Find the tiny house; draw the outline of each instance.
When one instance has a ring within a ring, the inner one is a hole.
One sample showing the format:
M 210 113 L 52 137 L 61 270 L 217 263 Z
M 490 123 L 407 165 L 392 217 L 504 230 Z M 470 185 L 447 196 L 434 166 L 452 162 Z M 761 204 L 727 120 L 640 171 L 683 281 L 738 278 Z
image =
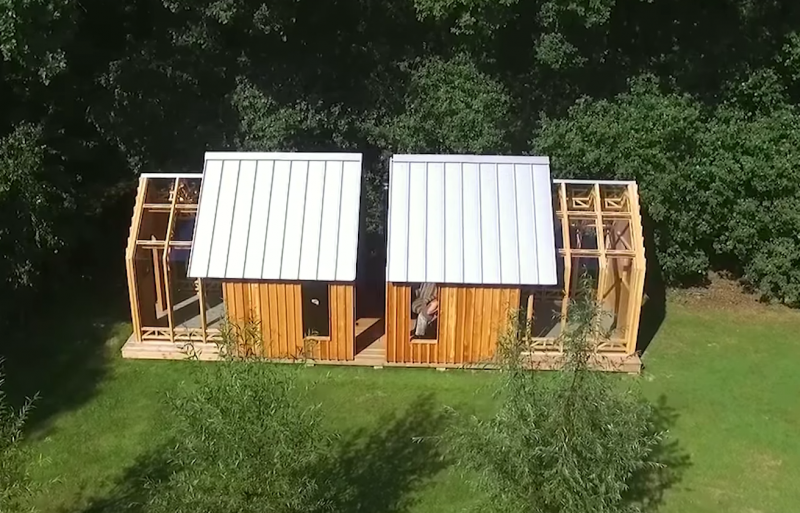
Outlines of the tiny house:
M 387 271 L 386 358 L 390 364 L 443 367 L 489 364 L 496 353 L 498 338 L 513 311 L 524 311 L 532 331 L 528 334 L 532 359 L 545 367 L 560 354 L 559 338 L 579 277 L 585 273 L 593 277 L 598 301 L 608 315 L 602 316 L 610 338 L 598 342 L 598 351 L 626 370 L 638 370 L 640 363 L 634 353 L 644 279 L 644 249 L 636 184 L 628 182 L 551 181 L 548 157 L 452 155 L 394 155 L 390 167 Z M 420 329 L 421 304 L 432 304 L 434 312 L 425 312 L 424 329 Z
M 526 334 L 531 359 L 544 367 L 557 364 L 561 352 L 560 337 L 580 276 L 590 274 L 609 336 L 596 342 L 614 370 L 639 370 L 636 346 L 645 275 L 644 245 L 637 187 L 633 181 L 552 180 L 547 156 L 395 155 L 390 162 L 385 275 L 377 285 L 359 276 L 359 236 L 364 225 L 361 213 L 361 154 L 348 153 L 289 153 L 207 152 L 202 173 L 145 174 L 140 177 L 126 254 L 133 333 L 121 352 L 127 358 L 219 358 L 220 343 L 234 327 L 248 326 L 258 331 L 259 348 L 240 342 L 237 347 L 276 360 L 378 366 L 464 367 L 490 365 L 511 312 L 523 313 L 531 330 Z M 376 300 L 385 286 L 386 302 Z
M 248 325 L 259 327 L 262 356 L 277 359 L 311 358 L 328 361 L 353 361 L 356 337 L 377 323 L 378 319 L 355 319 L 355 286 L 360 215 L 361 155 L 348 153 L 260 153 L 208 152 L 202 174 L 147 174 L 141 176 L 126 257 L 134 333 L 123 349 L 125 357 L 178 358 L 192 353 L 202 358 L 215 358 L 226 327 Z

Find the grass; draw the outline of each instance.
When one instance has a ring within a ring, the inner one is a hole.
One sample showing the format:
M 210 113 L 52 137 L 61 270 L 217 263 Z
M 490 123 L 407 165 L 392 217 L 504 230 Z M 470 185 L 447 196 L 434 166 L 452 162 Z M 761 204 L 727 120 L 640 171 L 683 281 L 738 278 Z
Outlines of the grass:
M 711 301 L 672 297 L 667 303 L 666 316 L 645 355 L 646 372 L 639 379 L 646 395 L 662 404 L 671 435 L 671 455 L 677 480 L 665 491 L 659 511 L 679 513 L 725 511 L 747 513 L 792 511 L 800 501 L 800 402 L 800 336 L 800 314 L 754 304 L 717 306 Z M 40 511 L 100 511 L 103 499 L 113 494 L 118 483 L 146 450 L 163 440 L 166 430 L 163 401 L 166 392 L 192 383 L 200 364 L 191 362 L 124 361 L 115 355 L 128 330 L 125 325 L 113 322 L 114 315 L 100 313 L 94 323 L 75 321 L 64 326 L 58 341 L 69 349 L 54 349 L 46 328 L 25 335 L 25 358 L 8 358 L 9 384 L 17 394 L 42 390 L 44 398 L 32 422 L 29 443 L 32 454 L 30 469 L 36 485 L 34 502 Z M 359 463 L 359 484 L 365 493 L 378 494 L 360 510 L 425 512 L 462 511 L 475 501 L 467 482 L 435 457 L 413 453 L 408 444 L 396 442 L 436 430 L 420 412 L 447 405 L 485 415 L 493 408 L 487 386 L 495 376 L 488 372 L 434 371 L 415 369 L 366 369 L 319 366 L 303 370 L 302 379 L 313 385 L 312 399 L 322 405 L 328 425 L 364 442 L 347 457 Z

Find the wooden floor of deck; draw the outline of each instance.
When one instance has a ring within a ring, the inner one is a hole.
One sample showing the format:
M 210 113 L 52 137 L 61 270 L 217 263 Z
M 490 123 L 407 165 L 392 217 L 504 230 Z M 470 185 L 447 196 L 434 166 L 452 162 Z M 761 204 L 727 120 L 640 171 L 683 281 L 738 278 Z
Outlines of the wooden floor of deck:
M 188 359 L 193 355 L 199 360 L 208 361 L 220 360 L 217 344 L 199 342 L 191 344 L 173 343 L 166 341 L 154 341 L 136 342 L 132 335 L 122 348 L 122 358 L 139 359 L 169 359 L 173 360 Z M 304 363 L 308 365 L 336 365 L 380 368 L 387 367 L 410 367 L 448 369 L 494 369 L 498 367 L 490 363 L 468 364 L 391 363 L 386 361 L 386 336 L 381 336 L 359 350 L 352 361 L 344 361 L 284 359 L 274 361 L 288 363 Z M 591 366 L 599 370 L 637 374 L 641 372 L 642 363 L 638 355 L 610 354 L 597 357 Z M 530 367 L 540 370 L 552 370 L 560 367 L 562 358 L 560 354 L 546 353 L 534 353 L 530 358 Z

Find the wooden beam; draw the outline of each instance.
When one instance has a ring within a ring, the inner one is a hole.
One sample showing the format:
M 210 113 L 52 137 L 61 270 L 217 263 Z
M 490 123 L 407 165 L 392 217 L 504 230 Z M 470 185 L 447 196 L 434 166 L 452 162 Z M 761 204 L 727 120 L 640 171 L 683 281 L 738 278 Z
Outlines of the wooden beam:
M 604 294 L 603 293 L 607 276 L 607 260 L 605 244 L 605 233 L 603 221 L 603 213 L 601 207 L 601 197 L 599 184 L 595 184 L 593 188 L 595 218 L 596 227 L 597 241 L 599 256 L 599 268 L 597 288 L 597 301 L 602 302 Z
M 164 288 L 162 282 L 162 272 L 158 257 L 158 249 L 163 243 L 159 242 L 159 246 L 153 246 L 151 250 L 153 265 L 153 272 L 156 290 L 156 307 L 158 311 L 164 311 L 164 303 L 163 292 Z M 154 235 L 152 239 L 154 243 L 156 242 Z
M 140 178 L 132 217 L 128 243 L 126 250 L 126 270 L 133 328 L 134 335 L 137 341 L 142 341 L 142 328 L 140 306 L 139 304 L 135 264 L 136 239 L 141 225 L 142 205 L 144 204 L 147 182 L 146 178 Z
M 170 341 L 175 343 L 175 335 L 174 316 L 171 292 L 171 282 L 169 266 L 169 244 L 171 239 L 174 226 L 175 216 L 175 207 L 177 203 L 178 197 L 177 193 L 179 185 L 180 178 L 176 178 L 175 181 L 170 212 L 163 249 L 164 280 L 166 305 L 170 335 Z
M 634 182 L 628 185 L 629 202 L 632 213 L 632 245 L 637 254 L 632 268 L 633 280 L 631 284 L 629 298 L 632 310 L 631 314 L 630 331 L 626 349 L 627 354 L 635 353 L 639 325 L 644 294 L 644 285 L 646 269 L 646 262 L 644 246 L 644 238 L 641 215 L 638 187 Z
M 566 184 L 562 183 L 559 186 L 559 197 L 562 214 L 561 218 L 562 232 L 562 237 L 564 249 L 564 292 L 562 300 L 561 315 L 560 324 L 561 322 L 561 333 L 564 333 L 566 329 L 566 319 L 568 307 L 570 299 L 571 263 L 572 258 L 569 228 L 569 214 L 567 208 L 567 197 Z M 563 350 L 563 346 L 558 349 Z
M 196 285 L 198 293 L 202 334 L 202 340 L 204 343 L 207 342 L 207 333 L 208 329 L 207 324 L 206 314 L 205 295 L 204 284 L 202 279 L 198 278 L 196 281 Z
M 603 254 L 597 249 L 576 249 L 572 248 L 569 253 L 573 256 L 599 257 Z M 627 256 L 632 258 L 636 256 L 636 252 L 633 250 L 610 250 L 606 249 L 604 254 L 607 256 Z M 557 251 L 561 255 L 565 255 L 566 251 L 564 249 Z
M 641 216 L 640 203 L 638 191 L 638 187 L 634 182 L 628 186 L 629 202 L 631 207 L 632 237 L 632 245 L 635 252 L 637 253 L 635 262 L 636 266 L 640 266 L 643 270 L 646 264 L 644 250 L 644 237 Z
M 161 249 L 165 247 L 165 241 L 154 239 L 148 240 L 139 240 L 135 242 L 136 247 L 139 247 L 147 249 Z M 169 247 L 178 248 L 191 248 L 192 244 L 192 241 L 169 241 Z

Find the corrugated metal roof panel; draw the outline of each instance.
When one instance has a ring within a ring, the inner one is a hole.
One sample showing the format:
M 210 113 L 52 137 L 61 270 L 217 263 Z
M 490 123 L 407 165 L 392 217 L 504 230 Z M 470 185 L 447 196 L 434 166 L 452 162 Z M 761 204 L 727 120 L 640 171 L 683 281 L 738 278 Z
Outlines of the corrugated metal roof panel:
M 359 220 L 362 155 L 349 153 L 281 153 L 207 152 L 188 276 L 197 278 L 335 281 L 355 281 Z
M 390 165 L 387 280 L 394 282 L 420 282 L 518 285 L 553 285 L 557 283 L 549 157 L 453 155 L 394 155 Z

